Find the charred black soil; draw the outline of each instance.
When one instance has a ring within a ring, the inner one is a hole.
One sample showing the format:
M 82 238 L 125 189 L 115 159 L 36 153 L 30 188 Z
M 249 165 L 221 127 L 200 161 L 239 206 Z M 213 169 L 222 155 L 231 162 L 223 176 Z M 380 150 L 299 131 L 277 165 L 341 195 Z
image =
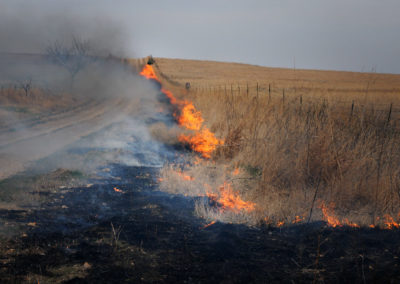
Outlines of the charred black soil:
M 20 226 L 19 234 L 1 240 L 0 280 L 4 283 L 87 283 L 166 282 L 208 283 L 213 282 L 236 283 L 261 282 L 350 282 L 354 283 L 377 282 L 400 282 L 399 264 L 400 241 L 399 230 L 357 229 L 348 228 L 332 229 L 321 223 L 299 225 L 283 228 L 255 227 L 218 223 L 204 229 L 205 222 L 193 215 L 194 200 L 183 196 L 172 196 L 158 191 L 156 180 L 158 167 L 131 167 L 114 165 L 111 170 L 119 179 L 106 178 L 93 180 L 90 186 L 65 188 L 55 193 L 47 193 L 40 207 L 15 210 L 4 210 L 0 212 L 5 226 Z

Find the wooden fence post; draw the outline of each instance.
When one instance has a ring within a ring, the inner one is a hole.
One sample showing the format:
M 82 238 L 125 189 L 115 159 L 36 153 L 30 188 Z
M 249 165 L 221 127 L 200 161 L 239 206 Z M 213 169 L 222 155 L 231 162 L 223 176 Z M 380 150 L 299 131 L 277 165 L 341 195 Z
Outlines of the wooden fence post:
M 390 122 L 391 118 L 392 109 L 393 103 L 391 103 L 390 106 L 389 113 L 388 111 L 387 124 L 386 125 L 388 126 Z
M 350 119 L 350 121 L 353 115 L 354 107 L 354 101 L 353 99 L 351 107 Z
M 259 85 L 257 81 L 257 86 L 256 87 L 257 89 L 256 96 L 258 100 L 259 90 Z
M 271 85 L 269 82 L 268 89 L 268 97 L 269 95 L 268 100 L 268 105 L 270 103 L 271 97 Z

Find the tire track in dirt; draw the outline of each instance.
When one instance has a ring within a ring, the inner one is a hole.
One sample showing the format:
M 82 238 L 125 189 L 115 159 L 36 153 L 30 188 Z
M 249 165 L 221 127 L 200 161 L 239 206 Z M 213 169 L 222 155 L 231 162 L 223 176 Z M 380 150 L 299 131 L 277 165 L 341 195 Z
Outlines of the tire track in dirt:
M 71 110 L 48 115 L 41 118 L 37 118 L 29 121 L 15 123 L 14 128 L 8 129 L 4 131 L 0 131 L 0 149 L 11 144 L 24 140 L 31 139 L 31 138 L 49 133 L 58 129 L 63 128 L 83 120 L 90 119 L 99 113 L 104 112 L 107 107 L 107 102 L 95 102 L 88 104 L 83 104 L 80 108 Z M 15 128 L 20 129 L 15 132 Z
M 2 134 L 5 141 L 1 140 L 0 147 L 0 180 L 24 170 L 31 162 L 45 157 L 78 140 L 81 137 L 86 136 L 107 126 L 123 119 L 135 108 L 137 101 L 130 99 L 114 99 L 112 100 L 106 100 L 95 106 L 85 109 L 78 113 L 73 113 L 66 117 L 49 121 L 45 123 L 36 125 L 27 129 L 27 134 L 20 137 L 7 139 L 7 133 Z

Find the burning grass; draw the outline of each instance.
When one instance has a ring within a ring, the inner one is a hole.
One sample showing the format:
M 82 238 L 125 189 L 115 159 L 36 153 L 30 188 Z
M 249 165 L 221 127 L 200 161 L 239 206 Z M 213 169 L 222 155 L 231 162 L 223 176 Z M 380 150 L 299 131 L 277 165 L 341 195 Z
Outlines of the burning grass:
M 211 158 L 215 169 L 209 167 L 209 162 L 191 163 L 184 171 L 195 171 L 213 179 L 212 187 L 217 189 L 231 179 L 235 181 L 233 187 L 246 202 L 254 203 L 254 209 L 246 216 L 251 216 L 251 223 L 264 222 L 275 224 L 286 224 L 324 219 L 332 227 L 345 226 L 355 227 L 364 226 L 378 226 L 384 228 L 397 228 L 400 209 L 400 134 L 398 120 L 399 98 L 385 91 L 378 104 L 374 93 L 378 87 L 371 91 L 375 80 L 371 77 L 363 92 L 352 92 L 349 97 L 331 95 L 332 91 L 325 85 L 296 92 L 297 81 L 290 91 L 274 90 L 268 94 L 268 87 L 248 84 L 246 88 L 220 87 L 205 86 L 181 92 L 196 106 L 196 115 L 204 119 L 203 123 L 214 136 L 223 137 L 224 143 L 214 143 L 215 147 L 204 157 Z M 171 188 L 181 187 L 188 196 L 205 194 L 200 182 L 207 183 L 207 178 L 201 176 L 193 181 L 175 180 Z M 225 214 L 208 204 L 216 198 L 212 195 L 209 199 L 197 205 L 197 213 L 209 220 L 225 220 L 220 214 Z M 234 171 L 240 166 L 240 178 L 234 175 L 230 177 L 220 168 L 228 168 Z M 179 141 L 190 143 L 189 137 Z M 163 183 L 171 180 L 164 176 Z M 334 90 L 341 89 L 339 84 Z M 200 129 L 193 136 L 200 134 Z
M 210 158 L 212 153 L 218 145 L 223 145 L 224 141 L 216 137 L 214 133 L 209 130 L 208 127 L 203 124 L 204 120 L 202 117 L 201 112 L 197 111 L 193 104 L 186 99 L 177 99 L 172 92 L 164 88 L 161 88 L 161 92 L 168 98 L 171 104 L 175 109 L 173 114 L 177 122 L 182 128 L 190 132 L 180 134 L 178 138 L 179 142 L 186 144 L 196 152 L 200 153 L 205 158 Z M 152 65 L 146 64 L 140 73 L 143 77 L 161 83 L 158 78 Z

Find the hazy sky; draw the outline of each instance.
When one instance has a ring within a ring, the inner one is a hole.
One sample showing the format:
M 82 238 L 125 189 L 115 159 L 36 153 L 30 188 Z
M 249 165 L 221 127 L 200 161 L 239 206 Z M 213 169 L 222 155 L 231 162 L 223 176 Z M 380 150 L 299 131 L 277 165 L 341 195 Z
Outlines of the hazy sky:
M 249 63 L 267 66 L 296 68 L 329 69 L 359 71 L 370 71 L 375 68 L 377 72 L 400 73 L 400 0 L 225 0 L 204 0 L 200 1 L 178 0 L 149 0 L 145 1 L 123 0 L 68 0 L 38 0 L 32 1 L 10 0 L 0 0 L 0 18 L 5 13 L 12 14 L 21 9 L 29 10 L 23 17 L 49 18 L 48 22 L 37 33 L 46 33 L 46 27 L 51 28 L 51 14 L 59 15 L 65 12 L 91 20 L 101 26 L 107 26 L 109 22 L 117 23 L 122 27 L 127 55 L 133 56 L 145 56 L 151 54 L 157 57 L 201 59 Z M 1 41 L 8 40 L 1 37 Z

